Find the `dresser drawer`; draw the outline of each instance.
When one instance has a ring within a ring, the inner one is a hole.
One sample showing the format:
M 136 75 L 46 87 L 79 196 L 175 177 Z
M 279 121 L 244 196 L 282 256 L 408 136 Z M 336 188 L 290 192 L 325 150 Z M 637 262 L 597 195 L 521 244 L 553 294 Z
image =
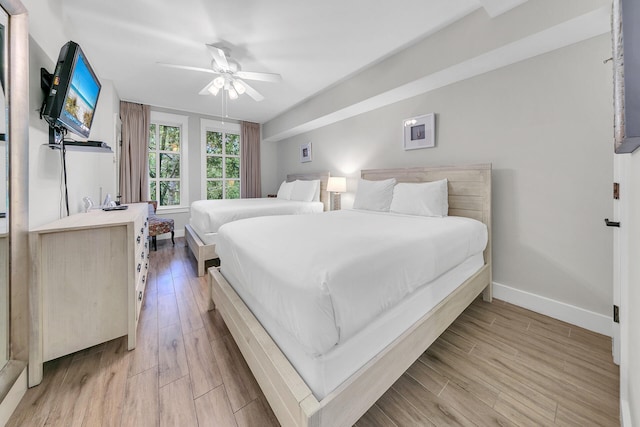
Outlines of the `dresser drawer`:
M 37 385 L 42 379 L 42 363 L 125 335 L 129 351 L 136 347 L 136 327 L 143 300 L 149 267 L 148 216 L 148 203 L 128 204 L 128 209 L 108 212 L 99 210 L 71 215 L 32 230 L 29 235 L 32 252 L 31 262 L 35 271 L 29 289 L 31 297 L 40 303 L 31 313 L 33 325 L 30 329 L 29 364 L 29 385 Z
M 144 299 L 145 285 L 147 275 L 145 274 L 141 276 L 138 286 L 135 291 L 134 296 L 136 304 L 136 322 L 139 320 L 141 307 L 142 307 L 142 303 Z
M 139 217 L 135 222 L 134 226 L 135 246 L 137 251 L 146 246 L 148 246 L 147 237 L 148 239 L 148 220 L 146 215 Z

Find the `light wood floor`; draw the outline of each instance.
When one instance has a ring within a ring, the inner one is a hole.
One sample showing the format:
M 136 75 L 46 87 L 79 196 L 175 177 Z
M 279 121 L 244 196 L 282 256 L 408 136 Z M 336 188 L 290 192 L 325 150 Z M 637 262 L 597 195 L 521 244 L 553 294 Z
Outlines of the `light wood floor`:
M 175 248 L 166 240 L 158 241 L 158 252 L 152 252 L 149 279 L 138 334 L 138 347 L 128 353 L 125 339 L 119 339 L 46 363 L 42 385 L 29 389 L 7 426 L 272 426 L 277 422 L 218 313 L 207 311 L 207 279 L 196 277 L 196 266 L 182 239 L 177 239 Z M 499 301 L 489 304 L 477 300 L 358 422 L 356 426 L 542 425 L 619 426 L 618 409 L 619 369 L 611 362 L 610 339 Z

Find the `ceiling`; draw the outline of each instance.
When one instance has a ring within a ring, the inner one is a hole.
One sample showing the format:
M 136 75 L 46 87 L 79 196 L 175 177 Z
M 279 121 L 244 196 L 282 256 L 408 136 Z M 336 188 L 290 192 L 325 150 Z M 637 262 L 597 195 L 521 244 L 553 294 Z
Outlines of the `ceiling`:
M 31 27 L 50 19 L 47 9 L 54 10 L 63 24 L 63 36 L 80 44 L 99 77 L 113 81 L 120 99 L 219 117 L 222 113 L 221 96 L 204 96 L 197 93 L 215 76 L 207 73 L 163 67 L 158 62 L 209 68 L 212 59 L 204 44 L 213 43 L 229 48 L 231 57 L 238 61 L 244 71 L 279 73 L 283 80 L 279 83 L 251 81 L 251 85 L 266 97 L 258 103 L 246 95 L 228 103 L 227 112 L 229 118 L 264 123 L 312 96 L 484 6 L 488 13 L 520 3 L 524 0 L 404 0 L 397 2 L 378 0 L 328 0 L 318 1 L 280 0 L 188 0 L 160 2 L 156 0 L 119 0 L 99 1 L 77 0 L 25 1 L 30 11 Z M 57 51 L 48 54 L 54 59 Z

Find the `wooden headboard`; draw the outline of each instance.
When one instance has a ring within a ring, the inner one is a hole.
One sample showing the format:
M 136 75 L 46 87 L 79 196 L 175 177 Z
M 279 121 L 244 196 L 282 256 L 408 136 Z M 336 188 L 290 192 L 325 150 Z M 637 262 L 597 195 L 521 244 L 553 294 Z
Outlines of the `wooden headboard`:
M 491 163 L 465 166 L 444 166 L 389 169 L 373 169 L 361 171 L 361 178 L 369 180 L 380 180 L 394 178 L 399 182 L 428 182 L 448 178 L 448 193 L 449 215 L 467 217 L 481 221 L 487 226 L 489 239 L 484 254 L 485 263 L 491 266 L 491 174 L 492 168 Z
M 288 174 L 286 179 L 288 183 L 297 180 L 320 180 L 320 200 L 324 206 L 324 211 L 330 211 L 330 196 L 327 190 L 327 185 L 330 174 L 327 170 L 327 172 L 314 172 L 310 173 Z

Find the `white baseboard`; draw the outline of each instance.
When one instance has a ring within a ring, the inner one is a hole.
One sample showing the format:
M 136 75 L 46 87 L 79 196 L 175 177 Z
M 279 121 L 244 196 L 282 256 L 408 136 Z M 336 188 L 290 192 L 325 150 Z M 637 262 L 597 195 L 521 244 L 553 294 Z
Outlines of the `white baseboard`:
M 548 316 L 583 328 L 601 334 L 608 336 L 612 336 L 612 321 L 611 317 L 597 313 L 545 297 L 510 287 L 499 283 L 493 282 L 493 297 Z
M 620 409 L 621 417 L 621 427 L 632 427 L 631 414 L 630 409 L 629 402 L 626 400 L 621 399 L 620 403 L 621 407 Z
M 21 369 L 17 378 L 10 388 L 4 399 L 0 402 L 0 426 L 4 426 L 7 422 L 27 390 L 27 369 L 22 361 L 16 368 Z M 14 363 L 11 361 L 7 363 Z
M 184 237 L 185 235 L 184 229 L 179 229 L 181 230 L 174 230 L 174 237 Z M 171 237 L 170 233 L 166 233 L 159 236 L 157 236 L 157 240 L 164 240 L 171 239 Z

